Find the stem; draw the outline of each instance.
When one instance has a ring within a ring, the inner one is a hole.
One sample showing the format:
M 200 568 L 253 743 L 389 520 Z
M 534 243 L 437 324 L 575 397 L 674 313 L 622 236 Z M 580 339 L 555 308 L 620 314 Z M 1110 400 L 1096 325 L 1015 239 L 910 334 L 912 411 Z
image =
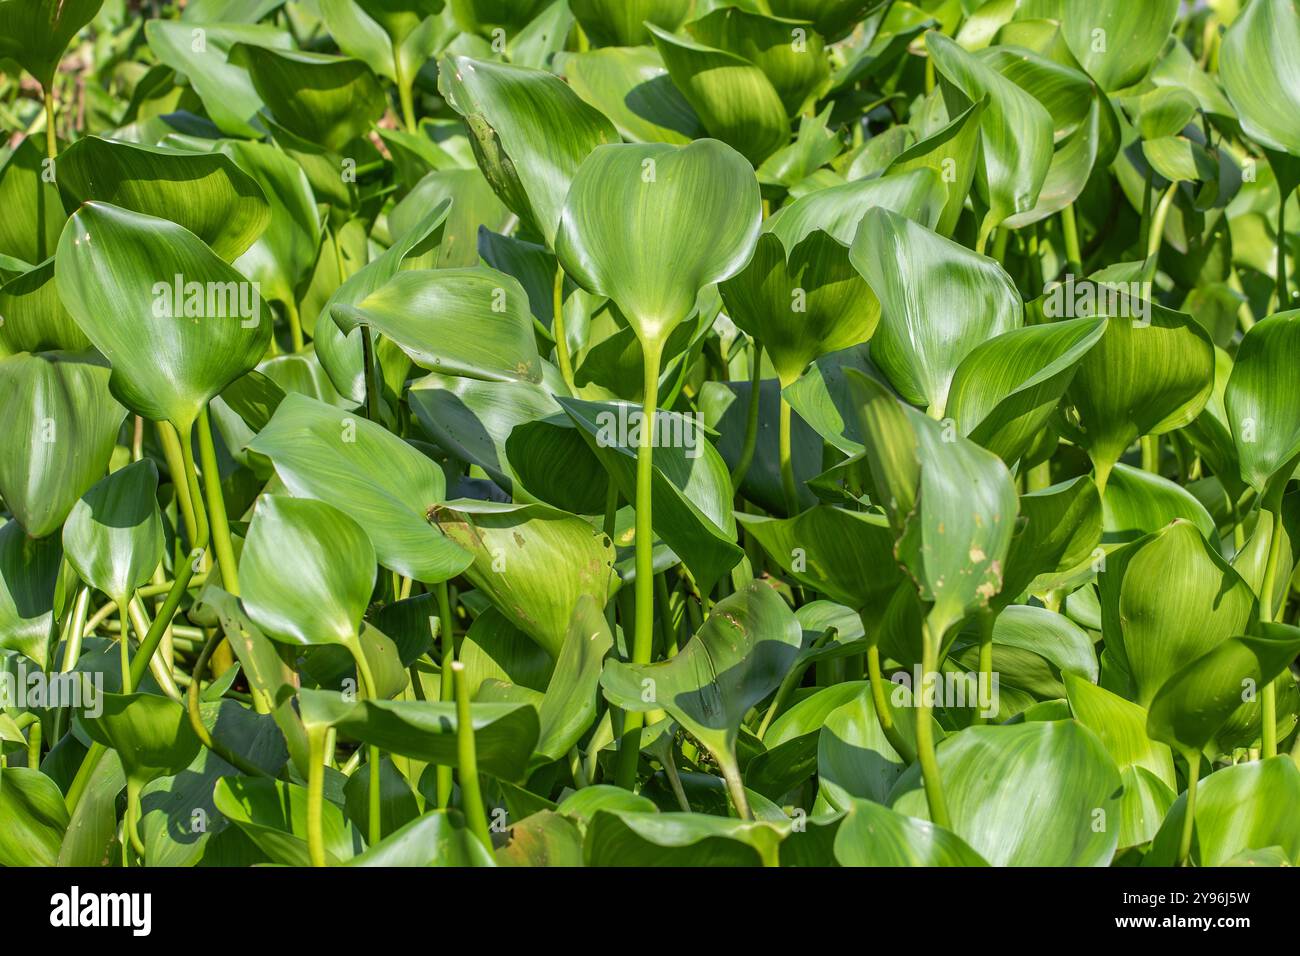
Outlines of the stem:
M 415 120 L 415 101 L 411 94 L 411 84 L 406 77 L 406 70 L 402 70 L 402 53 L 394 45 L 393 50 L 393 71 L 396 75 L 396 87 L 398 87 L 398 99 L 402 105 L 402 122 L 406 127 L 407 133 L 415 133 L 419 128 Z
M 1004 261 L 1007 247 L 1009 241 L 1011 230 L 1004 227 L 996 229 L 996 235 L 993 248 L 992 257 L 1000 262 Z
M 42 725 L 38 718 L 31 724 L 28 734 L 28 768 L 34 770 L 39 770 L 42 747 Z
M 1279 203 L 1277 221 L 1277 264 L 1276 289 L 1279 311 L 1286 311 L 1289 306 L 1289 296 L 1286 273 L 1285 214 L 1285 206 L 1288 198 L 1285 192 L 1281 192 Z
M 980 635 L 978 674 L 979 688 L 992 687 L 993 631 L 995 616 L 992 610 L 987 609 L 978 613 L 978 620 Z M 977 697 L 977 706 L 973 723 L 980 724 L 985 723 L 987 719 L 983 714 L 979 706 L 980 702 Z
M 1046 460 L 1031 468 L 1027 474 L 1027 490 L 1031 492 L 1044 490 L 1049 487 L 1051 483 L 1050 460 Z
M 53 88 L 44 90 L 44 103 L 46 118 L 46 139 L 47 157 L 52 160 L 56 160 L 58 153 L 57 135 L 55 121 L 55 106 Z
M 689 813 L 693 811 L 683 787 L 673 754 L 673 747 L 671 741 L 667 749 L 666 761 L 664 769 L 675 797 L 683 812 Z
M 131 848 L 140 860 L 145 860 L 145 848 L 138 830 L 138 823 L 140 816 L 140 800 L 142 785 L 132 780 L 127 780 L 127 805 L 124 822 Z
M 208 663 L 221 638 L 219 632 L 214 631 L 207 639 L 194 666 L 186 698 L 186 709 L 190 724 L 202 744 L 231 766 L 248 775 L 264 777 L 269 776 L 263 769 L 225 746 L 210 733 L 202 720 L 200 705 L 200 694 L 202 682 L 206 673 Z
M 467 681 L 464 674 L 464 665 L 457 660 L 450 665 L 454 676 L 457 717 L 457 751 L 462 810 L 473 833 L 491 854 L 493 848 L 481 794 L 477 768 L 475 743 Z
M 787 517 L 795 517 L 798 513 L 798 498 L 791 454 L 791 426 L 792 410 L 783 393 L 780 397 L 779 429 L 778 440 L 781 477 Z
M 571 393 L 576 394 L 573 370 L 567 341 L 563 311 L 564 296 L 563 291 L 565 272 L 557 261 L 556 275 L 553 285 L 553 314 L 552 333 L 555 339 L 557 364 L 563 380 Z
M 1082 270 L 1082 263 L 1076 217 L 1073 202 L 1064 207 L 1061 211 L 1061 222 L 1064 241 L 1068 273 L 1078 275 Z
M 1140 439 L 1141 463 L 1142 470 L 1152 474 L 1158 475 L 1160 470 L 1160 449 L 1158 436 L 1146 435 Z
M 363 362 L 366 398 L 366 415 L 371 421 L 379 422 L 379 386 L 375 366 L 374 348 L 370 330 L 368 326 L 362 325 Z
M 729 755 L 729 759 L 720 762 L 721 768 L 728 792 L 739 817 L 744 820 L 754 820 L 753 814 L 750 808 L 742 781 L 733 755 Z
M 440 697 L 441 701 L 451 701 L 455 695 L 451 665 L 455 658 L 454 637 L 452 627 L 452 617 L 448 582 L 439 582 L 436 591 L 439 609 L 441 656 Z M 450 804 L 453 788 L 453 775 L 451 767 L 439 765 L 436 769 L 436 797 L 438 808 L 443 809 Z
M 307 839 L 310 862 L 313 867 L 323 867 L 327 865 L 323 833 L 323 795 L 325 763 L 324 731 L 309 732 L 308 791 L 307 820 Z
M 1197 751 L 1187 755 L 1189 768 L 1188 775 L 1187 796 L 1178 856 L 1178 866 L 1189 866 L 1189 858 L 1195 820 L 1195 806 L 1201 753 Z
M 83 585 L 76 594 L 70 615 L 65 622 L 61 637 L 64 644 L 64 652 L 60 673 L 69 673 L 74 669 L 80 656 L 91 596 L 89 587 Z M 57 742 L 62 736 L 65 713 L 64 708 L 56 708 L 53 712 L 53 719 L 51 739 Z
M 1168 188 L 1163 195 L 1153 214 L 1147 250 L 1147 261 L 1143 273 L 1143 280 L 1147 282 L 1153 281 L 1158 267 L 1158 254 L 1161 246 L 1166 219 L 1179 183 L 1175 181 Z
M 233 596 L 240 596 L 237 573 L 237 565 L 232 544 L 208 411 L 206 407 L 198 414 L 198 441 L 211 537 L 224 589 Z M 192 458 L 188 464 L 193 466 Z
M 643 411 L 637 462 L 635 514 L 635 631 L 632 655 L 632 664 L 647 664 L 651 662 L 653 640 L 654 596 L 652 501 L 653 453 L 657 418 L 658 384 L 662 354 L 662 341 L 643 342 L 644 378 Z M 629 790 L 634 787 L 640 747 L 640 733 L 644 720 L 642 712 L 626 711 L 624 717 L 624 730 L 620 740 L 616 780 L 618 785 Z
M 129 613 L 126 601 L 120 599 L 116 602 L 120 624 L 119 645 L 122 685 L 122 694 L 129 694 L 133 692 L 134 686 L 131 677 L 129 642 Z
M 156 430 L 172 480 L 179 511 L 186 528 L 186 534 L 193 547 L 198 537 L 198 528 L 189 486 L 186 475 L 184 459 L 176 432 L 168 422 L 158 422 Z
M 799 685 L 807 668 L 807 663 L 797 665 L 788 672 L 781 682 L 755 735 L 761 740 L 767 731 L 774 717 L 779 711 L 793 689 Z M 832 639 L 837 632 L 836 627 L 829 627 L 815 641 L 809 650 L 816 650 Z
M 1275 589 L 1283 535 L 1279 501 L 1277 510 L 1269 509 L 1263 512 L 1269 514 L 1271 524 L 1269 550 L 1259 600 L 1261 621 L 1268 623 L 1274 621 L 1273 593 Z M 1277 755 L 1276 714 L 1276 691 L 1274 682 L 1270 681 L 1262 688 L 1260 697 L 1261 705 L 1262 733 L 1261 742 L 1262 756 L 1266 759 Z
M 873 645 L 868 650 L 866 656 L 869 682 L 878 723 L 888 742 L 905 762 L 909 764 L 916 760 L 915 750 L 903 736 L 894 721 L 889 700 L 885 693 L 885 681 L 881 670 L 879 646 Z
M 740 457 L 731 475 L 732 494 L 737 494 L 752 462 L 756 449 L 761 393 L 762 345 L 755 339 L 750 372 L 750 391 L 746 422 L 746 428 Z
M 917 721 L 916 730 L 917 750 L 932 823 L 940 827 L 951 828 L 942 790 L 941 774 L 937 761 L 931 723 L 931 707 L 929 700 L 937 673 L 937 661 L 941 636 L 933 634 L 928 617 L 922 625 L 923 652 L 921 685 L 919 689 L 919 699 L 914 700 Z
M 283 303 L 290 330 L 292 346 L 295 353 L 303 351 L 305 345 L 300 315 L 295 301 L 291 296 Z

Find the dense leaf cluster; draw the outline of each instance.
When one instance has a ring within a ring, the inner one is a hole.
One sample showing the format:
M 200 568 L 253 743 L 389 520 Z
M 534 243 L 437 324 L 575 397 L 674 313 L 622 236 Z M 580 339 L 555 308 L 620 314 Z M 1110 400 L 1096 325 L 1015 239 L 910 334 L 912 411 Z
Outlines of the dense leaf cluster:
M 1300 6 L 1290 0 L 552 0 L 0 0 L 0 805 L 0 865 L 1199 865 L 1300 863 L 1300 635 L 1291 590 L 1299 552 L 1300 310 L 1292 311 L 1300 156 Z

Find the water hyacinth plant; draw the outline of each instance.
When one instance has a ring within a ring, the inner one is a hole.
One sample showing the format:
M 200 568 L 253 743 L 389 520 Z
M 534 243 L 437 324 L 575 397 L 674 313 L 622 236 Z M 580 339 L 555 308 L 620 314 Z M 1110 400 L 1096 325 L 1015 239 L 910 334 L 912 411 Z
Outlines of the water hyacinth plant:
M 332 0 L 0 0 L 0 866 L 1195 866 L 1300 864 L 1300 601 L 1292 598 L 1300 549 L 1300 304 L 1294 299 L 1300 163 L 1300 6 L 1293 0 Z

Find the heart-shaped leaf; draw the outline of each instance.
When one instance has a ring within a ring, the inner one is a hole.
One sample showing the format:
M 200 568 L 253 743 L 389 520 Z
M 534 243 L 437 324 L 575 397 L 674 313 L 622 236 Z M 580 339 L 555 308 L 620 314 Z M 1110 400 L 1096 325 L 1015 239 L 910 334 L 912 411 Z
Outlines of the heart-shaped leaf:
M 544 71 L 457 56 L 445 58 L 439 68 L 439 91 L 466 121 L 479 166 L 502 201 L 553 246 L 570 185 L 585 158 L 601 145 L 619 142 L 619 135 L 607 118 L 586 103 L 560 79 Z
M 601 531 L 584 519 L 541 505 L 508 505 L 462 500 L 437 508 L 434 515 L 441 532 L 474 557 L 464 574 L 513 623 L 553 657 L 558 657 L 569 633 L 574 612 L 583 596 L 588 596 L 601 608 L 618 586 L 613 544 Z
M 616 145 L 597 148 L 576 173 L 564 207 L 554 246 L 566 272 L 588 290 L 613 299 L 642 342 L 662 345 L 670 332 L 693 312 L 700 289 L 733 275 L 749 259 L 761 220 L 759 188 L 751 167 L 739 153 L 713 140 L 701 140 L 684 147 L 664 145 Z M 605 213 L 612 205 L 625 211 L 612 217 Z
M 88 337 L 113 366 L 110 384 L 115 395 L 139 414 L 156 421 L 169 421 L 185 436 L 205 404 L 262 360 L 271 337 L 272 315 L 253 286 L 190 231 L 173 223 L 99 202 L 87 202 L 71 218 L 61 237 L 56 263 L 56 279 L 61 298 Z
M 570 6 L 576 19 L 596 45 L 611 47 L 633 47 L 651 42 L 651 35 L 645 24 L 649 23 L 670 30 L 678 28 L 691 10 L 691 0 L 571 0 Z
M 1022 322 L 1021 302 L 1014 283 L 996 262 L 985 258 L 895 213 L 877 207 L 867 212 L 850 251 L 850 258 L 880 301 L 881 323 L 873 340 L 872 358 L 907 401 L 929 407 L 942 418 L 955 369 L 976 347 L 991 338 L 1019 327 Z
M 32 537 L 45 537 L 58 529 L 80 497 L 106 472 L 125 411 L 108 392 L 110 370 L 86 358 L 60 353 L 22 354 L 0 360 L 0 413 L 6 422 L 10 440 L 0 458 L 0 493 L 10 511 Z
M 775 690 L 795 660 L 801 641 L 801 629 L 783 600 L 767 585 L 756 582 L 716 604 L 704 625 L 676 656 L 666 661 L 644 665 L 630 664 L 612 660 L 607 662 L 601 681 L 607 699 L 618 707 L 643 712 L 663 708 L 706 747 L 726 770 L 738 775 L 735 752 L 736 739 L 747 710 Z
M 65 557 L 83 581 L 103 592 L 120 604 L 127 603 L 136 590 L 149 581 L 164 555 L 163 525 L 156 498 L 158 482 L 157 468 L 152 461 L 146 459 L 131 464 L 102 479 L 85 493 L 70 512 L 62 534 Z
M 848 249 L 826 233 L 817 229 L 788 251 L 773 232 L 759 237 L 751 262 L 738 274 L 720 284 L 719 289 L 731 320 L 762 344 L 776 370 L 782 388 L 791 384 L 812 361 L 824 354 L 865 342 L 872 336 L 880 316 L 880 306 L 874 295 L 850 262 Z
M 237 258 L 265 231 L 272 219 L 268 199 L 259 184 L 228 157 L 218 152 L 202 153 L 132 144 L 90 136 L 76 142 L 59 157 L 59 184 L 78 204 L 91 201 L 109 204 L 148 216 L 172 220 L 194 234 L 227 263 Z
M 432 583 L 452 578 L 471 564 L 471 556 L 432 527 L 430 512 L 445 499 L 445 478 L 437 465 L 385 429 L 352 413 L 295 393 L 283 399 L 271 421 L 247 447 L 272 460 L 281 479 L 294 495 L 319 499 L 343 512 L 359 524 L 371 541 L 379 562 L 406 576 Z
M 994 866 L 1108 866 L 1118 844 L 1118 827 L 1097 825 L 1119 811 L 1120 776 L 1114 762 L 1096 736 L 1075 721 L 1033 721 L 1015 725 L 970 727 L 942 741 L 936 753 L 945 784 L 945 797 L 954 833 Z M 929 813 L 916 768 L 900 780 L 891 804 L 896 811 L 927 820 Z
M 323 501 L 266 494 L 257 503 L 239 564 L 243 604 L 252 620 L 270 636 L 285 642 L 302 644 L 335 643 L 356 648 L 375 578 L 375 552 L 364 530 L 347 515 Z

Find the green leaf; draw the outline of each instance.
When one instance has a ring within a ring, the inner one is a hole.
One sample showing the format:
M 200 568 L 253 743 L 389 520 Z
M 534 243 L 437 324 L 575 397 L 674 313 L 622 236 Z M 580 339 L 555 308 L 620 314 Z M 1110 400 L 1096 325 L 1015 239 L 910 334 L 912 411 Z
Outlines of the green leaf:
M 89 709 L 81 710 L 78 719 L 91 739 L 118 752 L 129 783 L 140 786 L 157 777 L 178 774 L 190 765 L 201 746 L 181 705 L 167 697 L 142 693 L 125 695 L 103 692 L 99 696 L 101 713 L 93 716 Z
M 0 221 L 0 254 L 16 257 L 29 267 L 43 262 L 53 254 L 59 233 L 66 219 L 57 186 L 48 180 L 48 160 L 43 150 L 38 147 L 37 138 L 28 136 L 0 164 L 0 200 L 7 213 Z M 11 6 L 20 0 L 9 0 L 4 6 Z
M 1209 335 L 1189 316 L 1148 302 L 1140 305 L 1150 310 L 1147 316 L 1138 315 L 1134 301 L 1121 294 L 1114 303 L 1100 284 L 1077 283 L 1077 295 L 1087 295 L 1086 289 L 1098 289 L 1096 314 L 1111 318 L 1100 341 L 1083 357 L 1065 399 L 1066 424 L 1078 423 L 1076 437 L 1092 458 L 1102 487 L 1113 465 L 1137 438 L 1170 432 L 1191 422 L 1208 401 L 1214 382 L 1214 351 Z
M 317 53 L 283 50 L 241 42 L 230 47 L 229 59 L 231 63 L 248 71 L 255 89 L 277 123 L 298 137 L 331 153 L 341 153 L 350 142 L 368 131 L 384 112 L 387 102 L 382 88 L 368 65 L 360 60 Z
M 1192 493 L 1181 486 L 1158 475 L 1118 463 L 1111 475 L 1103 503 L 1106 540 L 1127 541 L 1160 529 L 1179 518 L 1192 522 L 1207 540 L 1215 540 L 1217 535 L 1214 520 L 1204 506 Z
M 774 865 L 783 833 L 770 823 L 741 821 L 696 813 L 651 813 L 602 810 L 596 814 L 588 828 L 585 849 L 587 866 L 606 866 L 677 867 L 686 866 L 733 867 Z
M 981 237 L 1012 216 L 1034 209 L 1050 168 L 1053 152 L 1053 121 L 1045 108 L 1029 93 L 942 34 L 930 30 L 926 35 L 926 47 L 938 73 L 945 78 L 944 97 L 950 112 L 957 113 L 988 97 L 981 121 L 981 166 L 977 182 L 988 209 L 980 226 Z
M 494 861 L 477 837 L 470 831 L 459 811 L 452 809 L 440 809 L 431 811 L 407 823 L 384 838 L 381 842 L 347 861 L 348 866 L 393 867 L 423 867 L 430 866 L 449 867 L 494 866 Z
M 303 867 L 311 865 L 307 845 L 308 794 L 305 787 L 269 778 L 232 777 L 217 780 L 214 793 L 215 807 L 275 863 Z M 322 803 L 321 829 L 327 863 L 338 864 L 352 859 L 357 838 L 339 806 L 327 800 Z
M 834 846 L 835 859 L 842 866 L 882 867 L 983 866 L 989 865 L 958 836 L 931 823 L 903 815 L 869 800 L 853 799 L 835 837 Z
M 762 220 L 759 188 L 750 165 L 731 148 L 712 140 L 701 140 L 684 147 L 623 145 L 602 147 L 593 152 L 577 172 L 565 203 L 554 247 L 566 272 L 587 290 L 613 299 L 643 344 L 664 342 L 670 332 L 693 312 L 700 289 L 734 275 L 749 258 Z M 622 215 L 608 216 L 610 207 L 622 210 Z
M 1171 789 L 1177 786 L 1172 753 L 1167 745 L 1147 736 L 1148 715 L 1144 708 L 1074 673 L 1063 672 L 1062 676 L 1072 712 L 1078 721 L 1096 734 L 1121 770 L 1133 767 L 1140 767 L 1150 772 Z
M 1232 636 L 1247 633 L 1258 617 L 1257 601 L 1250 588 L 1188 521 L 1180 520 L 1106 556 L 1105 566 L 1098 578 L 1103 630 L 1109 651 L 1117 656 L 1132 679 L 1137 704 L 1149 708 L 1157 693 L 1174 674 Z
M 775 591 L 764 583 L 756 582 L 717 603 L 697 634 L 670 660 L 644 665 L 608 661 L 601 680 L 607 700 L 619 707 L 642 712 L 663 708 L 705 746 L 723 766 L 736 767 L 735 744 L 745 713 L 775 690 L 793 664 L 801 643 L 801 630 L 792 613 Z
M 786 248 L 793 248 L 814 231 L 820 229 L 847 246 L 853 243 L 863 217 L 873 208 L 883 208 L 933 228 L 940 220 L 948 193 L 939 172 L 928 168 L 902 171 L 879 178 L 856 181 L 811 192 L 782 207 L 764 225 L 764 230 L 775 233 Z
M 1110 820 L 1118 811 L 1121 782 L 1116 765 L 1095 735 L 1074 721 L 1034 721 L 1004 726 L 973 726 L 949 737 L 938 745 L 937 756 L 953 832 L 993 866 L 1108 866 L 1117 846 L 1119 830 Z M 892 805 L 897 811 L 928 820 L 929 813 L 916 766 L 897 785 Z
M 267 144 L 229 140 L 217 148 L 232 160 L 260 186 L 270 205 L 270 223 L 265 232 L 233 263 L 241 272 L 260 283 L 262 296 L 286 304 L 296 304 L 299 288 L 309 275 L 321 245 L 321 232 L 315 199 L 306 174 L 287 154 Z
M 817 31 L 831 41 L 840 39 L 852 30 L 858 23 L 877 11 L 883 5 L 881 0 L 768 0 L 768 5 L 774 15 L 790 19 L 811 21 Z
M 608 117 L 625 139 L 634 142 L 659 142 L 683 145 L 706 135 L 703 125 L 691 106 L 672 82 L 658 52 L 652 47 L 637 46 L 608 48 L 579 53 L 563 53 L 557 59 L 556 66 L 572 88 L 583 100 Z
M 1231 637 L 1175 672 L 1161 687 L 1152 700 L 1147 725 L 1148 735 L 1177 747 L 1185 753 L 1199 753 L 1243 703 L 1268 684 L 1292 663 L 1300 652 L 1300 630 L 1283 624 L 1260 624 L 1261 634 Z
M 600 145 L 619 142 L 619 135 L 607 118 L 586 103 L 559 78 L 545 71 L 451 55 L 439 64 L 439 90 L 451 106 L 466 120 L 477 163 L 501 201 L 553 246 L 565 199 L 581 163 Z
M 893 556 L 894 539 L 887 521 L 876 515 L 822 505 L 808 510 L 793 518 L 785 519 L 737 513 L 737 520 L 748 533 L 754 536 L 770 558 L 794 579 L 833 600 L 865 613 L 872 612 L 889 599 L 902 577 Z
M 510 452 L 524 440 L 525 425 L 564 413 L 547 388 L 523 381 L 487 382 L 469 378 L 431 374 L 413 382 L 407 392 L 407 404 L 425 430 L 442 447 L 458 459 L 481 467 L 502 489 L 522 499 L 526 493 L 511 463 L 514 458 L 534 465 L 543 454 L 530 446 L 527 451 Z M 586 447 L 572 429 L 548 429 L 549 432 L 569 432 L 569 449 L 586 456 Z M 591 495 L 587 509 L 569 509 L 591 514 L 604 509 L 604 496 Z M 550 481 L 570 485 L 572 473 L 566 470 L 564 475 L 551 474 Z M 548 497 L 546 484 L 530 493 L 558 505 L 563 504 Z M 553 460 L 572 467 L 573 455 L 562 454 Z M 599 473 L 599 467 L 592 461 L 590 470 Z
M 445 479 L 436 464 L 380 426 L 349 412 L 297 394 L 284 398 L 271 421 L 247 447 L 273 460 L 278 475 L 293 495 L 318 499 L 335 507 L 359 524 L 371 541 L 380 563 L 406 576 L 429 583 L 444 581 L 464 571 L 473 558 L 430 524 L 430 510 L 444 501 Z
M 636 47 L 650 42 L 651 36 L 645 24 L 649 23 L 670 30 L 678 29 L 692 7 L 691 0 L 571 0 L 570 7 L 582 28 L 596 45 L 610 47 Z
M 1013 537 L 1007 558 L 1003 589 L 997 603 L 1014 600 L 1024 590 L 1044 590 L 1053 585 L 1058 574 L 1069 571 L 1095 556 L 1095 549 L 1100 544 L 1102 528 L 1102 503 L 1095 484 L 1085 475 L 1036 492 L 1020 495 L 1019 508 L 1026 525 Z
M 53 780 L 36 770 L 20 767 L 0 767 L 0 813 L 7 822 L 0 834 L 0 865 L 7 867 L 54 866 L 69 823 L 69 815 L 61 792 Z
M 8 437 L 0 457 L 0 493 L 10 511 L 32 537 L 45 537 L 59 528 L 80 497 L 106 472 L 125 411 L 108 393 L 110 370 L 86 357 L 60 353 L 22 354 L 0 359 L 0 407 Z
M 59 299 L 55 281 L 54 258 L 50 257 L 37 267 L 16 276 L 0 286 L 0 314 L 5 320 L 0 326 L 0 356 L 26 352 L 60 351 L 83 352 L 92 350 L 91 344 Z
M 59 63 L 72 40 L 94 19 L 104 0 L 9 0 L 0 4 L 0 56 L 15 60 L 34 77 L 43 88 L 50 89 Z
M 1153 0 L 1148 4 L 1135 4 L 1121 0 L 1059 0 L 1062 31 L 1071 51 L 1085 70 L 1095 79 L 1104 91 L 1109 92 L 1134 85 L 1144 77 L 1161 52 L 1179 14 L 1179 0 Z
M 755 168 L 790 140 L 790 131 L 786 107 L 779 93 L 763 70 L 743 57 L 669 32 L 650 24 L 654 43 L 674 84 L 694 110 L 711 136 L 733 147 Z
M 307 645 L 327 643 L 358 647 L 361 624 L 375 581 L 375 552 L 362 527 L 341 511 L 323 501 L 266 494 L 258 501 L 240 560 L 239 569 L 243 603 L 251 619 L 270 636 L 285 642 Z
M 929 169 L 939 175 L 945 185 L 947 196 L 942 215 L 932 227 L 942 235 L 951 237 L 973 182 L 976 164 L 969 161 L 980 143 L 980 124 L 987 100 L 981 99 L 956 115 L 948 124 L 902 152 L 890 162 L 885 172 L 886 176 L 921 168 Z
M 856 695 L 825 714 L 816 733 L 816 768 L 818 776 L 818 801 L 838 810 L 851 810 L 855 800 L 864 799 L 886 804 L 892 788 L 907 767 L 907 762 L 894 748 L 882 731 L 873 696 L 868 683 L 860 682 Z M 907 686 L 890 681 L 884 689 L 899 735 L 915 750 L 916 724 L 915 702 Z M 943 739 L 944 733 L 935 723 L 935 739 Z M 835 685 L 847 688 L 849 684 Z
M 541 381 L 542 373 L 526 292 L 514 278 L 486 267 L 469 269 L 403 271 L 354 306 L 334 306 L 334 317 L 346 333 L 363 324 L 388 337 L 419 365 L 432 371 L 496 381 Z M 459 333 L 471 324 L 475 331 L 471 337 Z
M 389 248 L 343 281 L 331 294 L 319 312 L 313 333 L 316 356 L 341 395 L 360 405 L 366 400 L 362 331 L 357 330 L 345 335 L 334 319 L 334 309 L 346 306 L 354 306 L 387 284 L 398 272 L 407 258 L 429 250 L 441 241 L 451 206 L 450 199 L 433 204 L 408 230 L 402 232 Z
M 62 548 L 58 538 L 32 539 L 17 521 L 9 521 L 0 527 L 0 648 L 17 651 L 44 667 L 54 614 L 57 587 L 62 559 Z
M 618 586 L 613 543 L 600 530 L 581 518 L 542 505 L 506 504 L 460 500 L 436 509 L 434 517 L 443 534 L 473 556 L 473 562 L 463 573 L 512 623 L 540 645 L 551 657 L 558 657 L 570 631 L 572 618 L 579 601 L 586 595 L 601 609 Z
M 733 6 L 716 10 L 689 23 L 685 29 L 697 42 L 742 58 L 758 67 L 776 90 L 788 116 L 795 116 L 802 112 L 806 102 L 829 81 L 830 71 L 822 37 L 799 22 L 768 17 Z
M 163 556 L 164 548 L 163 523 L 156 498 L 158 483 L 157 468 L 151 460 L 145 459 L 128 465 L 100 480 L 74 505 L 64 526 L 62 536 L 65 556 L 82 580 L 123 605 L 136 591 L 151 579 Z
M 1300 452 L 1300 404 L 1291 390 L 1277 387 L 1277 383 L 1300 358 L 1300 310 L 1270 315 L 1255 324 L 1242 339 L 1223 396 L 1224 406 L 1242 478 L 1261 495 L 1271 478 L 1279 476 L 1286 480 L 1290 476 L 1279 474 Z
M 1098 342 L 1105 330 L 1106 320 L 1085 318 L 1014 329 L 976 346 L 957 367 L 950 387 L 946 412 L 955 420 L 960 432 L 1012 465 L 1033 447 L 1068 387 L 1083 356 Z
M 234 136 L 262 136 L 265 131 L 257 114 L 265 106 L 248 72 L 230 60 L 231 49 L 239 45 L 254 44 L 287 51 L 295 45 L 290 34 L 269 25 L 233 23 L 204 24 L 203 44 L 195 44 L 194 27 L 189 24 L 173 20 L 149 19 L 144 23 L 144 33 L 150 48 L 160 62 L 186 77 L 213 123 L 224 133 Z
M 187 229 L 170 222 L 98 202 L 87 202 L 73 216 L 62 234 L 56 261 L 56 279 L 61 298 L 88 337 L 113 366 L 110 385 L 115 395 L 130 408 L 154 421 L 170 421 L 184 437 L 205 404 L 231 383 L 255 367 L 265 353 L 272 334 L 272 314 L 246 280 Z
M 1013 282 L 995 261 L 987 259 L 895 213 L 877 207 L 866 214 L 850 252 L 850 258 L 880 301 L 881 319 L 872 347 L 872 358 L 906 400 L 932 408 L 937 417 L 942 417 L 953 377 L 962 360 L 986 340 L 1019 327 L 1022 322 L 1021 301 Z
M 783 388 L 793 383 L 811 362 L 822 355 L 868 341 L 880 317 L 880 304 L 850 262 L 848 248 L 818 229 L 788 250 L 773 232 L 760 236 L 751 261 L 741 272 L 718 285 L 731 320 L 763 344 Z
M 1284 755 L 1261 761 L 1250 761 L 1223 768 L 1204 778 L 1198 789 L 1195 810 L 1195 823 L 1190 862 L 1203 867 L 1223 866 L 1245 852 L 1279 848 L 1288 866 L 1300 863 L 1300 827 L 1290 809 L 1300 797 L 1300 770 L 1289 756 Z M 1174 866 L 1186 808 L 1185 792 L 1171 808 L 1145 862 L 1149 865 Z
M 199 238 L 227 263 L 237 259 L 267 228 L 272 218 L 268 198 L 259 184 L 226 155 L 184 151 L 115 141 L 89 136 L 72 145 L 59 157 L 59 184 L 78 204 L 93 201 L 120 207 L 143 215 L 172 220 Z
M 868 436 L 872 475 L 898 536 L 896 554 L 915 580 L 923 600 L 934 602 L 928 616 L 938 637 L 976 608 L 986 607 L 1003 586 L 1003 569 L 1012 536 L 1018 504 L 1010 474 L 1000 459 L 952 431 L 951 427 L 903 406 L 883 392 L 882 387 L 855 370 L 849 376 L 863 407 L 862 430 Z
M 661 411 L 656 414 L 655 425 L 657 437 L 651 482 L 654 531 L 690 569 L 699 587 L 709 589 L 742 558 L 742 553 L 736 544 L 730 475 L 722 459 L 689 416 Z M 625 403 L 597 403 L 564 398 L 560 402 L 594 454 L 616 484 L 625 501 L 635 500 L 637 428 L 643 427 L 639 408 Z
M 1264 64 L 1290 64 L 1300 41 L 1300 15 L 1293 0 L 1252 0 L 1233 21 L 1223 36 L 1219 59 L 1221 81 L 1247 135 L 1266 148 L 1300 157 L 1300 131 L 1287 118 L 1300 108 L 1300 80 L 1291 69 L 1261 69 Z
M 309 726 L 334 727 L 338 732 L 388 752 L 434 764 L 458 766 L 456 704 L 452 702 L 359 699 L 348 702 L 338 692 L 303 689 L 299 693 L 304 722 Z M 526 703 L 472 703 L 471 712 L 478 770 L 510 781 L 522 779 L 538 737 L 538 713 Z

